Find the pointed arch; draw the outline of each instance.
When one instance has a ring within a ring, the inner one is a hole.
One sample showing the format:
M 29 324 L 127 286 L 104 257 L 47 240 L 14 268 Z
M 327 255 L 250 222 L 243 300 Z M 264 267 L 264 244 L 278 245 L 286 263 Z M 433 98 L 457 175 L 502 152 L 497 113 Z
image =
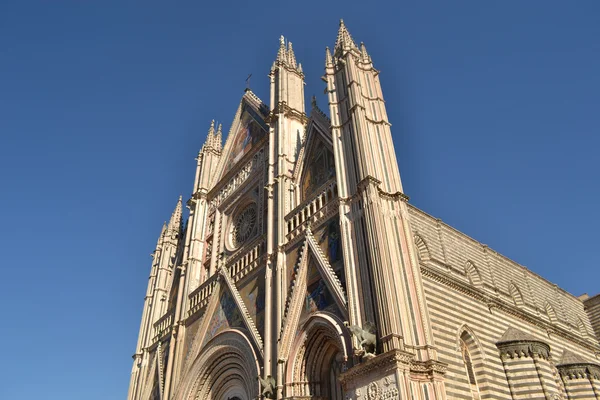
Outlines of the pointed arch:
M 522 293 L 515 283 L 511 282 L 509 286 L 509 292 L 516 306 L 520 307 L 524 307 L 524 302 L 523 298 Z
M 477 338 L 473 332 L 468 326 L 465 325 L 460 329 L 458 338 L 459 352 L 465 372 L 466 381 L 468 384 L 473 399 L 477 400 L 481 398 L 481 388 L 485 382 L 484 371 L 485 373 L 484 362 L 484 353 Z
M 465 265 L 465 272 L 467 276 L 467 277 L 472 285 L 480 289 L 483 285 L 483 281 L 479 272 L 479 271 L 472 261 L 467 261 Z
M 415 234 L 414 237 L 414 241 L 418 251 L 417 253 L 418 255 L 419 261 L 427 261 L 431 259 L 429 250 L 427 245 L 425 241 L 419 234 Z
M 327 312 L 318 312 L 306 320 L 296 337 L 290 357 L 287 361 L 285 397 L 290 398 L 308 396 L 320 398 L 336 399 L 343 400 L 343 394 L 338 375 L 346 368 L 346 363 L 352 350 L 349 333 L 337 317 Z
M 549 319 L 552 324 L 556 324 L 558 321 L 557 315 L 554 309 L 547 300 L 544 307 L 547 315 Z
M 256 398 L 259 394 L 259 388 L 257 378 L 260 372 L 257 356 L 248 338 L 240 331 L 236 329 L 229 329 L 212 338 L 204 350 L 194 361 L 190 369 L 183 377 L 179 389 L 175 394 L 174 399 L 179 400 L 214 399 L 220 399 L 234 396 L 248 400 Z

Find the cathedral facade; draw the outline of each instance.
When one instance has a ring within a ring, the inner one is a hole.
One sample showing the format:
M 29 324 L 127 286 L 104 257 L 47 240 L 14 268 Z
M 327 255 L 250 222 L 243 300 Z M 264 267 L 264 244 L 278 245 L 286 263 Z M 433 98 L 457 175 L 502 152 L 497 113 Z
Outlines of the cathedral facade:
M 575 297 L 522 266 L 411 205 L 403 190 L 379 77 L 364 44 L 356 45 L 342 21 L 334 48 L 325 52 L 325 80 L 330 119 L 312 102 L 311 110 L 305 111 L 304 74 L 291 45 L 283 37 L 270 73 L 270 97 L 267 105 L 248 89 L 243 96 L 224 144 L 221 127 L 211 124 L 205 144 L 199 152 L 187 222 L 182 222 L 182 198 L 160 234 L 153 258 L 127 400 L 255 399 L 418 400 L 469 399 L 600 399 L 600 297 Z

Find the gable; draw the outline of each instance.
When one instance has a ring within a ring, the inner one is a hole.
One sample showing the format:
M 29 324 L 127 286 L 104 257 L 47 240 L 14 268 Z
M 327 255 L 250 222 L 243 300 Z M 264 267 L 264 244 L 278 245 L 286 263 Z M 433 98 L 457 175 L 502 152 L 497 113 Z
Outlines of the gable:
M 242 316 L 232 296 L 228 290 L 222 290 L 219 299 L 217 306 L 210 318 L 203 342 L 202 347 L 215 336 L 226 329 L 231 328 L 243 328 L 244 324 Z
M 223 176 L 234 167 L 243 156 L 249 153 L 262 138 L 268 133 L 269 129 L 265 121 L 266 111 L 264 104 L 252 104 L 247 98 L 249 91 L 242 99 L 228 135 L 223 152 L 219 176 Z
M 323 312 L 335 315 L 342 321 L 348 319 L 347 302 L 343 281 L 344 277 L 334 270 L 329 262 L 328 257 L 309 229 L 307 229 L 302 249 L 298 253 L 298 258 L 293 272 L 284 315 L 284 324 L 281 328 L 281 338 L 283 357 L 287 357 L 294 337 L 299 333 L 297 328 L 305 321 L 316 313 Z
M 303 168 L 300 180 L 300 186 L 303 200 L 309 197 L 313 194 L 325 183 L 334 178 L 336 174 L 334 156 L 330 146 L 318 135 L 313 135 L 312 139 L 308 145 L 303 164 Z
M 243 286 L 240 285 L 239 293 L 251 317 L 259 332 L 264 332 L 264 324 L 265 292 L 265 278 L 264 269 L 242 284 Z

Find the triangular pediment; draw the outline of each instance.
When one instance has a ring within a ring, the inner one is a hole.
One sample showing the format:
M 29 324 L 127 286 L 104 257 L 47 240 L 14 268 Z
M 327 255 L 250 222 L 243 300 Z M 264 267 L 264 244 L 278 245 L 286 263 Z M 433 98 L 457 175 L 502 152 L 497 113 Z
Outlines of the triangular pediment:
M 301 147 L 293 174 L 296 180 L 300 184 L 303 194 L 307 195 L 310 189 L 315 189 L 321 184 L 335 176 L 335 167 L 333 155 L 333 147 L 330 134 L 328 128 L 322 125 L 318 119 L 311 118 L 308 123 L 306 129 L 306 134 Z M 311 164 L 315 162 L 320 163 L 315 167 L 311 168 Z
M 215 175 L 215 182 L 229 172 L 245 155 L 249 154 L 264 137 L 268 135 L 269 129 L 268 125 L 265 121 L 268 115 L 268 107 L 255 95 L 251 91 L 247 91 L 242 98 L 237 110 L 227 137 Z
M 317 193 L 322 186 L 334 179 L 336 175 L 334 155 L 332 149 L 320 134 L 314 134 L 307 146 L 307 150 L 302 161 L 300 173 L 297 179 L 302 195 L 302 199 L 305 200 Z
M 238 282 L 237 284 L 240 295 L 250 316 L 259 332 L 264 332 L 265 302 L 265 271 L 263 269 L 250 278 L 245 279 L 243 283 Z
M 347 300 L 343 286 L 316 240 L 313 236 L 311 230 L 307 229 L 305 234 L 306 238 L 295 267 L 286 305 L 283 324 L 280 337 L 282 357 L 285 359 L 289 353 L 291 346 L 299 325 L 316 312 L 326 312 L 336 315 L 343 320 L 347 320 Z
M 226 329 L 235 328 L 245 328 L 245 325 L 242 314 L 237 305 L 234 297 L 224 284 L 219 294 L 219 300 L 214 310 L 208 319 L 208 324 L 202 343 L 202 348 L 214 337 Z M 213 296 L 217 294 L 214 292 Z

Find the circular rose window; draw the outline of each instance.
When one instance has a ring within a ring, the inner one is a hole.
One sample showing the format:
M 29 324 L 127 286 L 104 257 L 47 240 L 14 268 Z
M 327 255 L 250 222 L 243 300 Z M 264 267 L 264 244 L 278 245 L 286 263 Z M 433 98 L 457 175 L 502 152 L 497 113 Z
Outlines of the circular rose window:
M 256 226 L 257 212 L 255 205 L 250 205 L 243 210 L 235 219 L 233 226 L 232 233 L 232 239 L 234 246 L 238 246 L 244 243 L 254 232 Z

